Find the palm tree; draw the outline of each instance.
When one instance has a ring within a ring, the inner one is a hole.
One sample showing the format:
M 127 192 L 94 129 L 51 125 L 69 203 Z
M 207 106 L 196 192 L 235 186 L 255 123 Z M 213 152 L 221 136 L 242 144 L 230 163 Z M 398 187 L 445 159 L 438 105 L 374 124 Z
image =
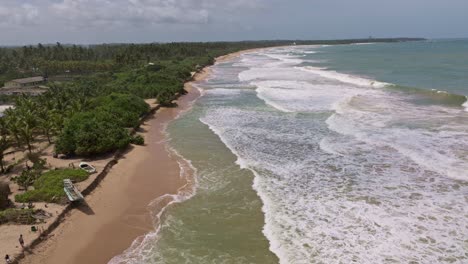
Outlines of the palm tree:
M 34 114 L 30 112 L 27 112 L 22 116 L 21 121 L 22 126 L 20 128 L 19 133 L 20 131 L 20 136 L 23 141 L 27 145 L 29 153 L 32 153 L 32 143 L 34 140 L 34 130 L 36 127 L 36 122 Z
M 38 108 L 37 103 L 32 100 L 32 99 L 25 96 L 20 96 L 16 101 L 16 106 L 15 113 L 17 113 L 19 117 L 19 123 L 18 130 L 20 139 L 27 145 L 29 153 L 32 153 L 32 143 L 34 139 L 34 131 L 37 127 L 37 119 L 36 119 Z
M 37 119 L 38 123 L 38 127 L 40 128 L 47 139 L 49 144 L 52 143 L 51 138 L 53 132 L 54 124 L 51 118 L 52 112 L 46 109 L 41 109 L 38 113 Z
M 37 97 L 38 106 L 37 109 L 37 120 L 38 126 L 42 131 L 42 132 L 46 137 L 50 145 L 52 143 L 51 138 L 56 128 L 55 122 L 56 118 L 55 116 L 57 111 L 54 107 L 52 100 L 48 100 L 48 98 L 44 96 Z
M 6 123 L 4 119 L 2 118 L 0 118 L 0 165 L 1 173 L 5 173 L 4 158 L 4 152 L 9 148 L 11 143 L 9 139 L 9 135 Z
M 4 120 L 6 128 L 7 128 L 10 135 L 10 136 L 14 137 L 17 147 L 20 148 L 21 146 L 21 139 L 19 135 L 19 126 L 20 126 L 19 122 L 19 118 L 16 112 L 11 108 L 5 110 L 3 119 L 1 120 Z

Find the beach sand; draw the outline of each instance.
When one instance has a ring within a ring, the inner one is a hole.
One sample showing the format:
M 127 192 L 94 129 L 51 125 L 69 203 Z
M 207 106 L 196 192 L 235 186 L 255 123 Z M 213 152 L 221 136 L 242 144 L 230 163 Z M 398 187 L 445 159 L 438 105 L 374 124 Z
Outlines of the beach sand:
M 154 229 L 157 219 L 152 218 L 151 214 L 155 215 L 159 212 L 149 212 L 148 205 L 157 198 L 167 194 L 176 194 L 187 189 L 187 184 L 192 181 L 186 177 L 193 177 L 193 172 L 186 170 L 182 176 L 179 163 L 184 161 L 169 151 L 167 147 L 167 137 L 165 129 L 169 122 L 175 119 L 182 113 L 190 109 L 194 101 L 200 96 L 200 92 L 189 83 L 185 83 L 185 88 L 189 93 L 178 98 L 178 108 L 162 108 L 144 123 L 138 132 L 145 138 L 145 146 L 133 146 L 128 150 L 94 191 L 85 198 L 87 204 L 71 211 L 64 221 L 46 240 L 29 253 L 19 262 L 24 263 L 72 264 L 85 263 L 89 264 L 106 263 L 129 248 L 133 241 Z M 234 58 L 249 50 L 230 54 L 217 58 L 216 62 L 223 62 Z M 194 76 L 195 82 L 207 78 L 210 72 L 210 68 L 206 68 Z M 163 209 L 165 204 L 159 204 L 158 209 Z
M 136 238 L 154 229 L 153 222 L 148 210 L 148 205 L 155 199 L 165 194 L 176 194 L 179 188 L 185 184 L 186 180 L 180 176 L 180 171 L 177 158 L 166 150 L 166 142 L 165 127 L 183 111 L 190 107 L 192 102 L 199 96 L 199 92 L 188 83 L 185 88 L 190 92 L 178 99 L 178 108 L 162 108 L 151 118 L 142 125 L 140 130 L 145 138 L 146 146 L 132 146 L 112 169 L 96 190 L 86 197 L 87 205 L 72 211 L 62 224 L 54 231 L 48 239 L 36 248 L 20 263 L 70 263 L 106 263 L 112 258 L 127 249 Z M 207 74 L 198 74 L 196 79 L 203 78 Z

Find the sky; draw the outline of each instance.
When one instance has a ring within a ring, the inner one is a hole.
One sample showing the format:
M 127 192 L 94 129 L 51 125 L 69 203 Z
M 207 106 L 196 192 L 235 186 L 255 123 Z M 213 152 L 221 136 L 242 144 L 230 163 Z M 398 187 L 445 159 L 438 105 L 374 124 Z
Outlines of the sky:
M 222 41 L 276 39 L 330 39 L 382 37 L 468 38 L 468 0 L 0 0 L 0 45 L 19 45 L 57 42 L 83 44 L 110 43 L 128 43 L 186 41 Z

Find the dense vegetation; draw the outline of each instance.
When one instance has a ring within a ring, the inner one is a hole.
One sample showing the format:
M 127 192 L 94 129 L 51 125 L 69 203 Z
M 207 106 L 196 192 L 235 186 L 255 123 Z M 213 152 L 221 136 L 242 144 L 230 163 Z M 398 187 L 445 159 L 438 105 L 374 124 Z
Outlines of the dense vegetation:
M 86 180 L 89 176 L 88 173 L 83 170 L 79 169 L 64 169 L 62 170 L 55 170 L 49 171 L 41 175 L 33 184 L 35 190 L 30 190 L 24 193 L 16 195 L 15 200 L 18 202 L 59 202 L 65 197 L 65 193 L 63 189 L 63 179 L 70 179 L 78 182 Z

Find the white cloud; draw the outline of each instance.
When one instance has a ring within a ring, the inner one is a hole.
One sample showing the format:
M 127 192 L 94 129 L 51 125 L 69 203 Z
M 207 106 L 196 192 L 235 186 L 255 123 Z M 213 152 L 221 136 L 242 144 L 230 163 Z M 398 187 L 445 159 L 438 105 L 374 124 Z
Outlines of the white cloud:
M 39 16 L 39 12 L 38 8 L 30 4 L 23 4 L 16 7 L 12 2 L 7 2 L 0 5 L 0 25 L 5 26 L 31 25 L 37 23 Z
M 235 12 L 245 9 L 254 9 L 259 7 L 260 0 L 231 0 L 225 3 L 218 0 L 60 0 L 62 1 L 50 5 L 50 10 L 53 15 L 76 26 L 108 25 L 119 24 L 125 25 L 129 24 L 139 26 L 157 24 L 205 24 L 209 22 L 213 14 L 217 12 Z

